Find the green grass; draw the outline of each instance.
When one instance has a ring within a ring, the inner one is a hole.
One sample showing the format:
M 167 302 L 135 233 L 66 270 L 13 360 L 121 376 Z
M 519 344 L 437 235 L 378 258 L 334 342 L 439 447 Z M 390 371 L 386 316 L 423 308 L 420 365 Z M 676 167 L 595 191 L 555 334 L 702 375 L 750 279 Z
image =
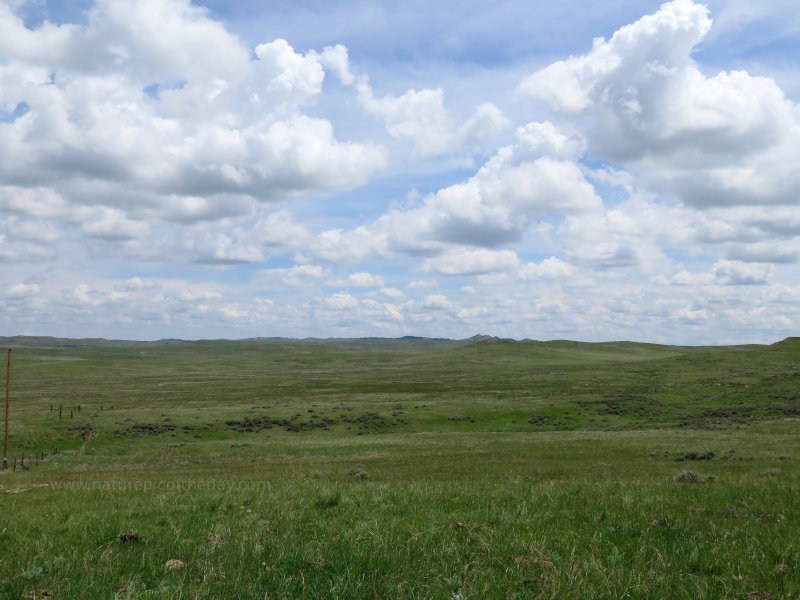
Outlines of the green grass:
M 692 598 L 790 599 L 799 597 L 800 469 L 800 341 L 792 339 L 772 346 L 693 348 L 624 343 L 526 342 L 460 342 L 421 340 L 244 341 L 141 344 L 18 338 L 13 352 L 11 458 L 26 454 L 26 469 L 0 476 L 0 599 L 41 597 L 44 589 L 57 598 L 309 598 Z M 686 472 L 698 473 L 697 484 L 679 481 Z M 170 559 L 182 560 L 183 568 L 167 569 Z

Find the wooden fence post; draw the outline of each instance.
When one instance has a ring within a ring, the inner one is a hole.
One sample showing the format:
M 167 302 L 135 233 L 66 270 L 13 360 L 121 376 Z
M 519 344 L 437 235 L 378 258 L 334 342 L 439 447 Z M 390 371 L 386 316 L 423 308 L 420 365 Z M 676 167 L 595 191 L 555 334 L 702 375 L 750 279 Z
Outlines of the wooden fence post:
M 6 396 L 5 425 L 4 454 L 3 455 L 3 471 L 6 471 L 8 467 L 8 452 L 9 430 L 9 414 L 10 392 L 11 357 L 12 349 L 8 348 L 8 354 Z

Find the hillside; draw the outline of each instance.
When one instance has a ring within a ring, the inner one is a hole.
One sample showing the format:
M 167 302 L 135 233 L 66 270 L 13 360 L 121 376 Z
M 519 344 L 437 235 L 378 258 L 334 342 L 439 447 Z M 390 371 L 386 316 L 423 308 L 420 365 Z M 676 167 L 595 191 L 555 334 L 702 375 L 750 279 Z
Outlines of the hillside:
M 800 338 L 791 338 L 770 346 L 682 347 L 623 342 L 513 341 L 481 337 L 474 340 L 385 339 L 116 342 L 100 340 L 15 339 L 12 354 L 10 456 L 13 471 L 0 478 L 0 553 L 0 598 L 325 598 L 342 597 L 453 598 L 628 597 L 634 586 L 641 598 L 791 598 L 800 595 L 795 544 L 800 520 L 800 367 Z

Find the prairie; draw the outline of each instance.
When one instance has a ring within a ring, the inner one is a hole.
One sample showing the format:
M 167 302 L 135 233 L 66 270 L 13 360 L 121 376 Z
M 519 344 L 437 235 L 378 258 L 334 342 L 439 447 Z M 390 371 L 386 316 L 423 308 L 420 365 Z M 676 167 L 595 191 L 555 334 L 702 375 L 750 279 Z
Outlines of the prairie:
M 800 340 L 791 338 L 770 346 L 682 347 L 619 342 L 611 343 L 408 339 L 113 342 L 43 338 L 6 338 L 2 347 L 12 347 L 10 460 L 18 469 L 0 477 L 0 598 L 242 598 L 334 598 L 461 599 L 476 598 L 737 598 L 756 600 L 800 597 L 800 485 Z

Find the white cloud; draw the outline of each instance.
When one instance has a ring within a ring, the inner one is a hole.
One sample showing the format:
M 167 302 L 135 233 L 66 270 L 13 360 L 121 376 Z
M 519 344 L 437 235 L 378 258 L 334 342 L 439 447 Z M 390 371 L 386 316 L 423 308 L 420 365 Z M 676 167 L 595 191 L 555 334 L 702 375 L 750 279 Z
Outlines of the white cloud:
M 326 285 L 332 287 L 380 287 L 384 285 L 384 278 L 367 272 L 358 272 L 348 275 L 345 279 L 332 280 L 327 282 Z
M 485 103 L 477 107 L 474 112 L 464 124 L 460 126 L 454 140 L 451 144 L 455 147 L 465 145 L 469 147 L 477 147 L 509 126 L 510 121 L 497 106 L 491 103 Z
M 309 101 L 321 92 L 324 75 L 324 70 L 315 54 L 301 55 L 296 53 L 286 40 L 278 39 L 270 43 L 258 45 L 255 49 L 255 53 L 259 60 L 258 67 L 261 75 L 265 76 L 268 81 L 267 92 L 274 92 L 287 102 L 298 105 Z
M 4 1 L 0 6 L 0 30 L 3 34 L 0 38 L 0 60 L 17 57 L 27 61 L 36 62 L 52 60 L 53 57 L 62 57 L 68 54 L 77 29 L 74 25 L 65 25 L 59 26 L 46 21 L 34 30 L 27 28 L 21 18 L 15 13 L 13 4 Z
M 396 288 L 384 287 L 378 290 L 377 294 L 382 297 L 396 302 L 404 300 L 405 294 L 400 290 Z
M 585 150 L 585 141 L 577 134 L 568 135 L 557 129 L 550 121 L 544 122 L 532 122 L 518 128 L 516 134 L 521 144 L 531 156 L 536 157 L 548 156 L 563 159 L 572 159 L 581 155 Z
M 683 269 L 672 276 L 669 282 L 678 286 L 698 286 L 721 285 L 726 286 L 757 285 L 761 286 L 769 284 L 775 273 L 775 265 L 764 263 L 744 262 L 736 260 L 727 260 L 723 259 L 716 262 L 712 265 L 709 272 L 693 273 Z
M 429 156 L 447 152 L 462 151 L 467 147 L 475 147 L 490 139 L 508 126 L 509 120 L 496 105 L 488 103 L 478 106 L 471 117 L 459 127 L 454 123 L 444 107 L 444 93 L 443 88 L 415 90 L 409 90 L 399 97 L 388 95 L 382 98 L 375 98 L 371 87 L 366 78 L 362 78 L 357 85 L 359 100 L 366 111 L 382 119 L 389 134 L 394 138 L 411 140 L 414 144 L 414 153 L 420 156 Z
M 687 0 L 676 0 L 664 4 L 658 12 L 620 29 L 608 40 L 597 39 L 590 53 L 557 62 L 524 79 L 518 91 L 544 101 L 555 111 L 578 116 L 586 126 L 590 152 L 626 165 L 645 176 L 651 185 L 694 206 L 790 203 L 800 190 L 797 162 L 800 146 L 800 123 L 798 111 L 772 79 L 752 76 L 743 71 L 721 72 L 713 76 L 704 75 L 691 56 L 692 49 L 706 37 L 712 24 L 706 7 Z
M 10 240 L 6 235 L 0 234 L 0 263 L 12 263 L 16 264 L 20 263 L 48 261 L 56 257 L 56 253 L 52 248 L 35 243 L 22 241 L 22 242 Z
M 279 17 L 266 39 L 244 41 L 209 11 L 184 0 L 97 0 L 78 24 L 52 24 L 29 16 L 49 13 L 51 4 L 0 3 L 0 294 L 7 303 L 0 327 L 49 334 L 161 337 L 245 337 L 251 335 L 441 335 L 466 338 L 478 331 L 519 338 L 642 339 L 675 343 L 778 340 L 800 324 L 800 280 L 793 266 L 800 260 L 800 168 L 800 110 L 775 83 L 791 81 L 788 69 L 752 55 L 724 56 L 735 6 L 724 6 L 727 33 L 712 28 L 708 9 L 688 0 L 675 0 L 580 54 L 553 64 L 524 79 L 518 90 L 537 103 L 506 105 L 508 81 L 519 81 L 522 64 L 505 58 L 497 63 L 440 63 L 434 54 L 399 71 L 358 42 L 358 65 L 330 28 L 322 38 L 284 30 Z M 349 194 L 384 168 L 388 171 L 365 190 Z M 576 46 L 565 40 L 548 51 L 568 53 Z M 603 7 L 602 29 L 619 19 Z M 156 272 L 181 273 L 172 280 L 145 276 Z M 750 18 L 778 14 L 759 5 Z M 236 29 L 251 37 L 259 27 Z M 375 69 L 370 80 L 359 67 Z M 117 268 L 125 277 L 107 278 Z
M 353 296 L 346 292 L 338 292 L 323 299 L 323 305 L 328 309 L 339 311 L 355 309 L 358 305 L 358 300 Z
M 6 4 L 0 12 L 5 34 L 0 45 L 0 110 L 8 112 L 24 104 L 28 109 L 14 118 L 0 120 L 0 173 L 5 185 L 0 192 L 0 207 L 37 217 L 67 219 L 88 236 L 120 240 L 142 237 L 155 219 L 184 223 L 252 213 L 259 202 L 277 201 L 311 190 L 346 190 L 362 184 L 386 163 L 386 151 L 375 143 L 337 140 L 330 120 L 305 114 L 300 109 L 321 95 L 325 63 L 342 74 L 348 60 L 342 47 L 327 48 L 321 53 L 298 53 L 283 39 L 255 46 L 253 59 L 248 48 L 204 10 L 184 0 L 101 0 L 89 10 L 87 26 L 53 26 L 47 23 L 29 30 Z
M 50 243 L 55 242 L 63 237 L 63 233 L 54 221 L 46 220 L 34 219 L 11 216 L 5 219 L 0 219 L 0 233 L 4 234 L 9 242 L 22 240 L 37 243 Z
M 540 279 L 557 279 L 570 277 L 576 272 L 576 268 L 572 265 L 563 261 L 553 256 L 538 263 L 531 262 L 520 266 L 516 272 L 517 277 L 524 281 Z
M 445 311 L 453 313 L 458 311 L 458 305 L 450 300 L 445 296 L 440 294 L 428 295 L 423 301 L 417 304 L 422 309 L 438 311 Z
M 752 263 L 746 263 L 739 261 L 720 260 L 712 266 L 712 272 L 719 283 L 726 285 L 762 285 L 769 282 L 774 273 L 774 265 L 770 264 Z
M 423 269 L 445 275 L 477 275 L 512 269 L 518 265 L 519 260 L 515 252 L 507 250 L 492 250 L 479 248 L 481 249 L 453 249 L 437 257 L 425 259 Z
M 386 257 L 391 256 L 385 235 L 378 229 L 372 229 L 365 227 L 359 227 L 347 233 L 340 229 L 336 229 L 325 231 L 319 234 L 310 246 L 310 250 L 321 259 L 327 261 L 335 263 L 351 263 L 358 262 L 371 255 Z
M 287 211 L 268 212 L 262 211 L 249 218 L 224 219 L 221 223 L 202 222 L 185 225 L 172 236 L 170 223 L 153 226 L 149 236 L 133 237 L 142 233 L 137 229 L 129 230 L 127 220 L 84 224 L 81 228 L 86 235 L 92 235 L 105 241 L 123 241 L 122 251 L 128 259 L 186 262 L 220 266 L 263 262 L 292 248 L 303 245 L 312 235 Z M 120 216 L 112 213 L 115 219 Z
M 271 287 L 278 287 L 285 286 L 291 288 L 299 288 L 319 286 L 325 278 L 330 276 L 330 271 L 319 265 L 311 264 L 302 264 L 286 268 L 265 269 L 260 271 L 256 281 L 260 284 L 264 283 Z
M 396 252 L 414 256 L 437 255 L 454 245 L 467 245 L 491 249 L 520 241 L 526 230 L 535 226 L 537 220 L 555 214 L 579 215 L 600 210 L 602 201 L 580 167 L 572 158 L 582 145 L 577 137 L 561 134 L 551 123 L 531 123 L 517 130 L 518 143 L 500 149 L 470 179 L 443 188 L 424 197 L 420 204 L 415 200 L 404 208 L 394 208 L 371 223 L 347 232 L 337 229 L 324 232 L 319 235 L 313 251 L 322 259 L 334 262 L 357 261 L 370 256 L 390 257 Z M 556 157 L 547 154 L 550 149 L 556 149 Z M 437 260 L 430 258 L 431 264 L 437 264 Z
M 436 279 L 426 279 L 424 280 L 416 280 L 411 282 L 406 286 L 410 289 L 427 289 L 437 287 L 438 283 Z
M 140 78 L 145 79 L 155 76 L 157 81 L 175 82 L 213 76 L 228 78 L 239 76 L 248 68 L 249 52 L 239 39 L 227 31 L 222 24 L 210 19 L 206 10 L 191 4 L 188 0 L 97 0 L 89 14 L 89 23 L 83 40 L 73 40 L 83 52 L 95 51 L 96 68 L 130 69 Z M 80 57 L 88 61 L 90 57 L 85 54 Z
M 327 273 L 325 269 L 318 265 L 298 265 L 286 270 L 274 270 L 282 274 L 281 281 L 282 284 L 292 287 L 308 286 L 317 284 Z
M 333 46 L 328 46 L 324 47 L 322 52 L 318 53 L 314 51 L 310 52 L 310 56 L 314 57 L 323 67 L 336 73 L 340 80 L 345 85 L 351 85 L 355 82 L 355 78 L 351 71 L 350 67 L 348 51 L 346 47 L 340 44 Z
M 149 226 L 145 223 L 139 222 L 126 218 L 123 212 L 117 209 L 101 208 L 96 216 L 90 220 L 83 223 L 80 228 L 83 233 L 90 237 L 95 237 L 110 240 L 123 240 L 137 238 L 145 236 L 149 231 Z
M 39 285 L 35 284 L 19 283 L 7 286 L 4 292 L 4 297 L 10 299 L 22 299 L 38 295 L 41 289 Z

